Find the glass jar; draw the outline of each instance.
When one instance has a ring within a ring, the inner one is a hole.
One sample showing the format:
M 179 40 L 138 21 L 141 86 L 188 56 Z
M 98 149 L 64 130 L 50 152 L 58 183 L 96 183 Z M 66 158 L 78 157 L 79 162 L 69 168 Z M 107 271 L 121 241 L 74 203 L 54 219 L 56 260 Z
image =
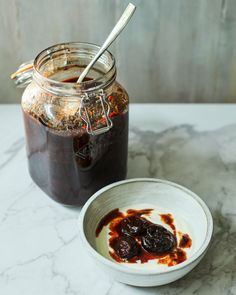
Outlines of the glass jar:
M 100 48 L 96 45 L 85 43 L 65 43 L 50 47 L 39 54 L 34 61 L 32 81 L 25 90 L 22 97 L 22 106 L 26 137 L 26 142 L 29 170 L 31 176 L 35 183 L 48 195 L 54 200 L 67 205 L 83 205 L 88 198 L 99 189 L 108 184 L 125 178 L 127 167 L 128 121 L 128 96 L 126 91 L 116 80 L 116 68 L 114 56 L 108 50 L 103 54 L 90 71 L 87 78 L 81 83 L 76 83 L 79 74 L 91 60 Z

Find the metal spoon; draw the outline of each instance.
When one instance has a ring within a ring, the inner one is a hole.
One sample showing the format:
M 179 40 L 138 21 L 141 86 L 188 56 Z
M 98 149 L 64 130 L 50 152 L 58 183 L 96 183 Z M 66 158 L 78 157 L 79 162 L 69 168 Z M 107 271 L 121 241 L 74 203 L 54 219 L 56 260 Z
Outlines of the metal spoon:
M 81 83 L 88 73 L 93 66 L 99 58 L 104 52 L 113 42 L 123 30 L 128 23 L 132 16 L 136 8 L 132 3 L 129 3 L 119 20 L 103 44 L 100 49 L 91 61 L 86 67 L 80 75 L 77 81 L 77 83 Z

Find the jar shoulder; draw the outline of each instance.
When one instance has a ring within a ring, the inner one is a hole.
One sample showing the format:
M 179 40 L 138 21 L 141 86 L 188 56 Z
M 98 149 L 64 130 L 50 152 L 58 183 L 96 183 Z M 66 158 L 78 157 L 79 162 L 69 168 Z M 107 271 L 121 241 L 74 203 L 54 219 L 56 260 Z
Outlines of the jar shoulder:
M 67 130 L 77 128 L 82 128 L 84 121 L 81 115 L 81 102 L 80 95 L 74 96 L 59 96 L 45 90 L 40 87 L 33 81 L 28 85 L 23 94 L 22 99 L 22 110 L 35 118 L 37 118 L 47 126 L 59 130 Z M 115 80 L 107 89 L 104 89 L 106 95 L 106 99 L 109 106 L 109 112 L 108 114 L 111 118 L 128 112 L 129 99 L 128 94 L 124 87 Z M 86 107 L 87 111 L 93 115 L 93 120 L 96 121 L 102 120 L 103 114 L 103 109 L 99 104 L 95 102 Z
M 125 89 L 119 82 L 115 81 L 107 93 L 107 99 L 111 109 L 111 112 L 118 113 L 124 113 L 128 111 L 129 99 L 129 97 L 127 92 Z
M 129 96 L 127 91 L 123 85 L 119 82 L 116 80 L 114 83 L 114 87 L 116 91 L 124 94 L 127 98 L 129 101 Z

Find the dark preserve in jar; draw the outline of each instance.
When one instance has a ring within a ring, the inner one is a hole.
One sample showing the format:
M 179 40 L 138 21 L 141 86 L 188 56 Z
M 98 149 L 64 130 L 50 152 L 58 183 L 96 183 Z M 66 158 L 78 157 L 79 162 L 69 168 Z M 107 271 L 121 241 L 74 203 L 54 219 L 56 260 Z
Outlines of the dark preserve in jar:
M 110 131 L 102 134 L 93 136 L 89 135 L 85 132 L 77 133 L 56 132 L 45 126 L 40 120 L 35 118 L 24 112 L 24 119 L 26 130 L 28 153 L 29 168 L 30 174 L 33 179 L 46 193 L 57 201 L 66 204 L 76 205 L 82 204 L 95 192 L 102 187 L 112 182 L 120 180 L 125 178 L 126 174 L 127 143 L 128 125 L 128 113 L 113 117 L 113 126 Z
M 65 66 L 65 52 L 61 50 L 61 45 L 57 45 L 56 51 L 53 46 L 50 60 L 44 58 L 49 54 L 43 52 L 43 56 L 38 56 L 35 61 L 34 80 L 26 89 L 22 99 L 22 104 L 26 135 L 26 142 L 29 170 L 31 176 L 37 185 L 54 200 L 67 205 L 83 205 L 92 194 L 105 185 L 125 178 L 127 168 L 128 122 L 128 95 L 121 85 L 115 81 L 115 72 L 114 58 L 109 52 L 105 53 L 105 57 L 90 73 L 91 79 L 87 79 L 80 85 L 76 83 L 79 71 L 87 64 L 92 52 L 96 54 L 97 46 L 89 44 L 83 44 L 83 53 L 80 57 L 81 43 L 69 43 L 67 47 L 73 47 L 79 61 L 79 67 L 74 58 L 70 61 L 70 55 L 66 55 L 66 62 L 71 61 L 69 66 Z M 81 100 L 85 95 L 89 103 L 85 105 Z M 54 53 L 57 60 L 57 67 L 52 62 Z M 84 61 L 84 51 L 86 47 L 88 55 Z

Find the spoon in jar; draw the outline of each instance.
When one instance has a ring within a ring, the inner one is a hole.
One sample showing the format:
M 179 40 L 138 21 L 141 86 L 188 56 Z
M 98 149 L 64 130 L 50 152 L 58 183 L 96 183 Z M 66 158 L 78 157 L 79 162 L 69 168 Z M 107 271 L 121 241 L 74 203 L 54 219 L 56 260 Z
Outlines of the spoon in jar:
M 77 81 L 77 83 L 81 83 L 88 73 L 93 66 L 99 58 L 105 51 L 115 40 L 123 30 L 128 23 L 132 16 L 136 8 L 132 3 L 129 3 L 125 10 L 113 29 L 112 30 L 107 38 L 97 53 L 91 61 L 82 72 L 79 77 Z

